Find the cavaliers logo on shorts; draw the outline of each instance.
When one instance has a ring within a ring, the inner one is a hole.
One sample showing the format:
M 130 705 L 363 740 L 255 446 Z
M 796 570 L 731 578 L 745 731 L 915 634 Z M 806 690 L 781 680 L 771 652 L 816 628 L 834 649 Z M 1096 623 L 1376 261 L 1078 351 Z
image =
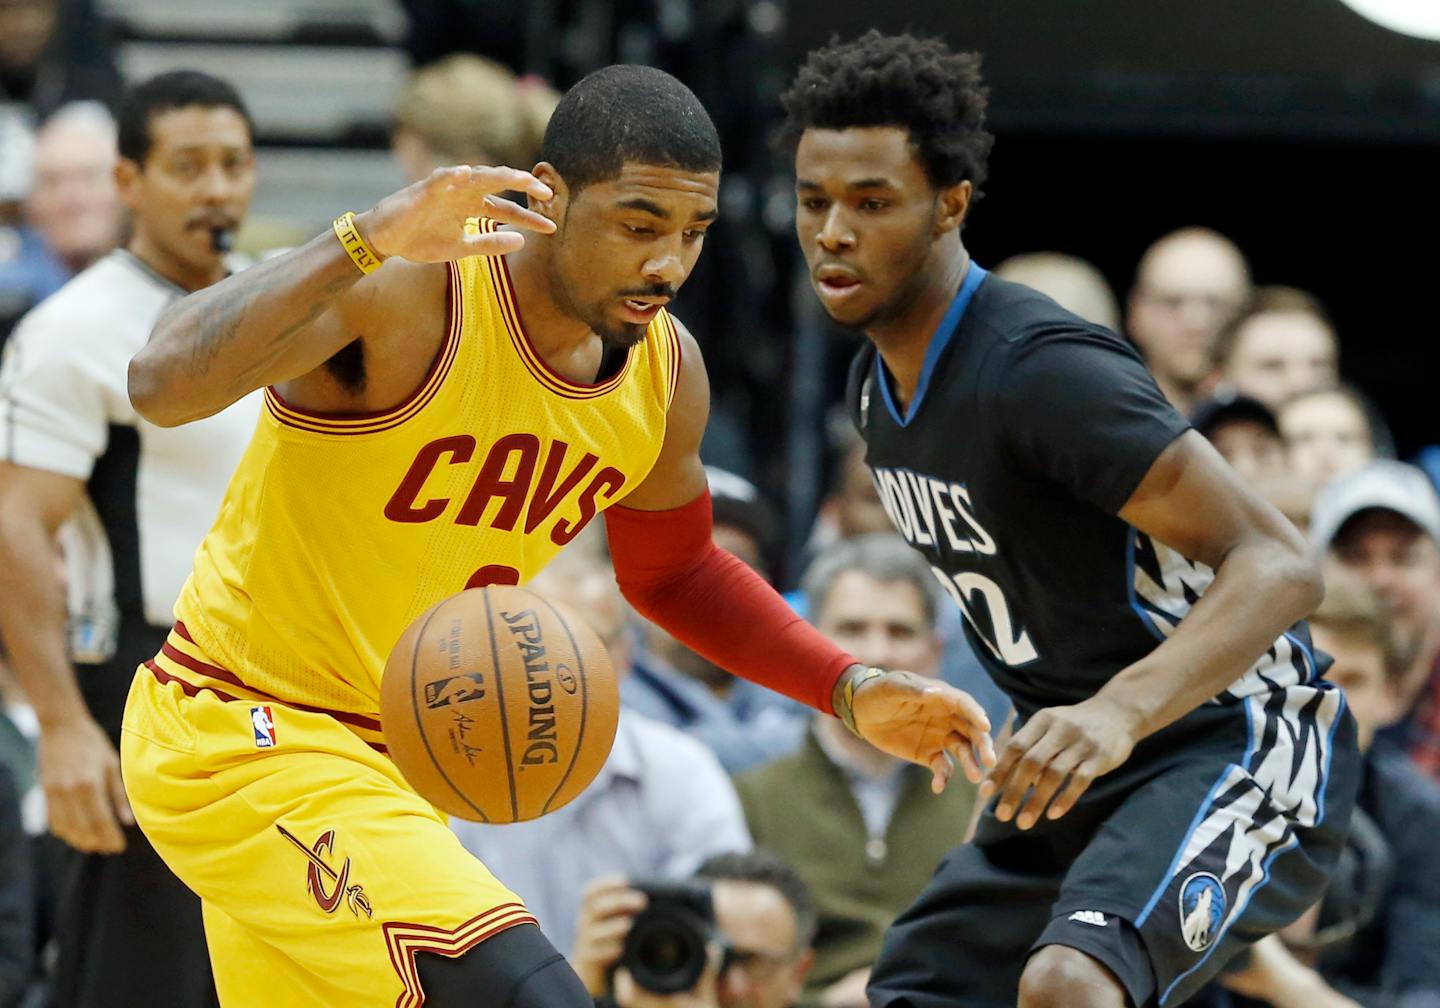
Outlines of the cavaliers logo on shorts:
M 1182 936 L 1187 946 L 1198 953 L 1207 949 L 1218 936 L 1223 919 L 1227 901 L 1223 885 L 1216 876 L 1208 872 L 1196 872 L 1187 878 L 1181 887 L 1179 897 L 1179 912 Z
M 361 885 L 349 883 L 351 860 L 347 856 L 338 872 L 324 860 L 324 855 L 334 849 L 335 830 L 327 830 L 309 848 L 293 834 L 277 823 L 275 828 L 301 852 L 305 855 L 309 862 L 307 874 L 307 891 L 313 896 L 320 908 L 328 914 L 336 911 L 343 897 L 351 910 L 357 917 L 362 914 L 368 918 L 372 916 L 372 907 Z

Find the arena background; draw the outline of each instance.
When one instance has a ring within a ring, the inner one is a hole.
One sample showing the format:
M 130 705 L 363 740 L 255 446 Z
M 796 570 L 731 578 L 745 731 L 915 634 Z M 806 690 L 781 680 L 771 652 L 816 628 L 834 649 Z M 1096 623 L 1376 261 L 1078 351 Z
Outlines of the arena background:
M 823 417 L 838 396 L 849 343 L 827 333 L 806 290 L 796 285 L 788 174 L 767 147 L 780 91 L 807 47 L 871 27 L 928 31 L 985 54 L 997 140 L 986 198 L 974 210 L 967 242 L 979 261 L 992 264 L 1015 252 L 1046 249 L 1075 253 L 1098 264 L 1123 299 L 1142 248 L 1174 226 L 1203 223 L 1230 235 L 1250 257 L 1258 282 L 1289 284 L 1317 292 L 1338 322 L 1345 374 L 1378 401 L 1405 457 L 1434 439 L 1425 371 L 1416 362 L 1436 329 L 1430 312 L 1440 148 L 1440 43 L 1381 28 L 1337 0 L 906 0 L 885 4 L 830 0 L 533 0 L 525 5 L 500 0 L 99 0 L 98 23 L 116 37 L 121 72 L 129 79 L 179 65 L 198 65 L 236 81 L 256 112 L 263 150 L 250 246 L 292 240 L 322 228 L 336 209 L 364 207 L 401 181 L 387 149 L 389 106 L 410 65 L 459 49 L 473 49 L 563 86 L 611 60 L 651 62 L 683 77 L 709 105 L 725 136 L 727 163 L 722 222 L 679 308 L 705 345 L 717 398 L 710 459 L 749 474 L 782 500 L 795 533 L 807 528 L 824 478 Z

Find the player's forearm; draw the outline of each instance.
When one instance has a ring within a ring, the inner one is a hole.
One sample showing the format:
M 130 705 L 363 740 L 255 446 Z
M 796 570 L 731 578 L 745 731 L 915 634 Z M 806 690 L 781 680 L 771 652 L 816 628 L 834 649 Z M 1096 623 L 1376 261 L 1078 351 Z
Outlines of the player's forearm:
M 318 330 L 311 325 L 363 277 L 334 235 L 326 232 L 302 247 L 254 266 L 215 285 L 185 297 L 161 316 L 146 347 L 131 361 L 128 374 L 129 396 L 138 413 L 159 426 L 175 426 L 214 414 L 257 388 L 298 377 L 325 362 L 353 338 L 334 327 Z
M 0 631 L 16 675 L 44 729 L 67 724 L 90 717 L 66 651 L 64 591 L 58 576 L 52 539 L 40 519 L 13 512 L 0 517 L 0 600 Z
M 1216 569 L 1216 578 L 1172 635 L 1143 659 L 1122 671 L 1097 694 L 1129 712 L 1137 729 L 1136 739 L 1153 734 L 1227 688 L 1244 674 L 1291 625 L 1309 615 L 1324 595 L 1316 563 L 1293 546 L 1272 539 L 1236 547 Z

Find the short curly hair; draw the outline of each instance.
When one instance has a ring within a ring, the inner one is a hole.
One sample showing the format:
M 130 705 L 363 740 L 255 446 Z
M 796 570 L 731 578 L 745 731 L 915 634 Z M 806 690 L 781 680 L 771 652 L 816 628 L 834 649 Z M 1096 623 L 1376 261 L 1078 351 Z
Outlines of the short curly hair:
M 994 140 L 984 125 L 989 90 L 982 84 L 980 55 L 974 52 L 953 52 L 942 40 L 908 35 L 884 35 L 873 29 L 851 42 L 834 41 L 811 52 L 782 101 L 786 116 L 778 141 L 792 156 L 805 130 L 894 126 L 907 128 L 931 183 L 942 189 L 968 180 L 978 193 L 987 175 L 987 160 Z

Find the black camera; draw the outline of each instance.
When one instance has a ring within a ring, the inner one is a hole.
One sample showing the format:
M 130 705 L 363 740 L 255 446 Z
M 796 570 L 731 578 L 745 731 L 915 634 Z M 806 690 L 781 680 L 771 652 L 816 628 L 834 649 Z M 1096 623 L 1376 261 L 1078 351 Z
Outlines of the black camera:
M 630 883 L 631 887 L 646 893 L 648 905 L 635 917 L 618 965 L 624 966 L 638 985 L 656 994 L 672 994 L 690 990 L 696 986 L 707 965 L 708 945 L 717 935 L 711 891 L 707 885 L 686 881 L 637 880 Z

